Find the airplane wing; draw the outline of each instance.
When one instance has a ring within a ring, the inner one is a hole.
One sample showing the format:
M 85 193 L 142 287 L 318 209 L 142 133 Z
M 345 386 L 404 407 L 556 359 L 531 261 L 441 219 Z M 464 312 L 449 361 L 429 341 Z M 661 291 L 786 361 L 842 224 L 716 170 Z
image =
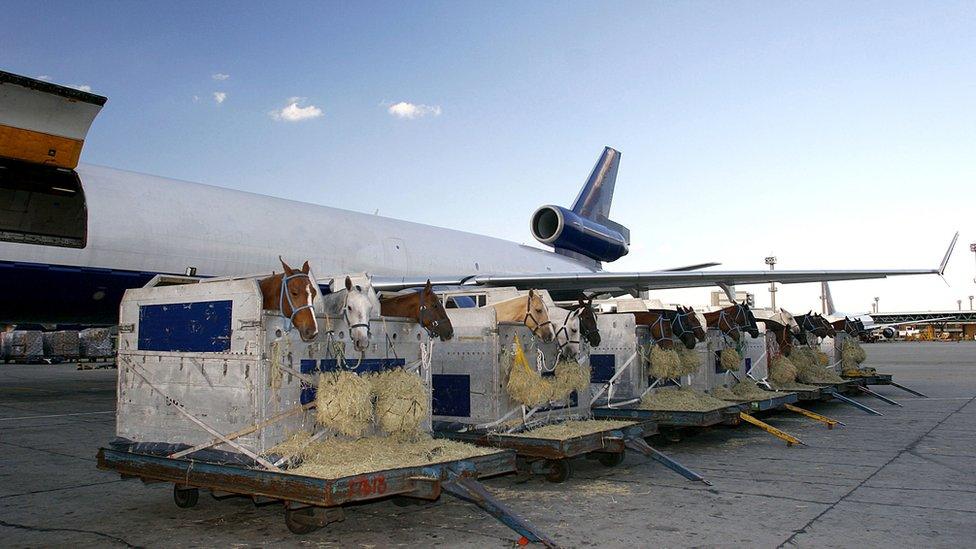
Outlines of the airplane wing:
M 455 285 L 501 287 L 514 287 L 522 289 L 544 289 L 562 294 L 573 292 L 601 293 L 605 292 L 624 293 L 637 291 L 715 286 L 728 286 L 774 282 L 786 284 L 828 281 L 876 279 L 892 276 L 943 274 L 947 263 L 958 237 L 957 231 L 939 267 L 920 269 L 859 270 L 695 271 L 662 270 L 638 272 L 609 272 L 605 271 L 587 272 L 474 275 L 464 277 L 443 277 L 433 281 L 435 285 Z M 373 278 L 373 286 L 378 290 L 390 290 L 422 285 L 426 280 L 403 278 L 389 279 Z
M 665 269 L 665 271 L 693 271 L 716 266 L 722 264 L 718 262 L 704 262 L 706 263 L 695 264 Z

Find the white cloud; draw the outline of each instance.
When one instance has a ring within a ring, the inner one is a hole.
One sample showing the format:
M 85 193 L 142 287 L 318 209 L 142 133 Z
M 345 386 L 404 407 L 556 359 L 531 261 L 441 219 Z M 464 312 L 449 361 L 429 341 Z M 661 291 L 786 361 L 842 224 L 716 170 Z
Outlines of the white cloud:
M 293 97 L 286 100 L 287 105 L 279 110 L 271 111 L 269 114 L 273 119 L 290 122 L 295 122 L 319 117 L 323 115 L 323 111 L 318 107 L 313 105 L 301 106 L 299 105 L 306 102 L 306 98 L 297 97 Z
M 194 103 L 199 102 L 200 99 L 198 95 L 194 95 L 193 98 Z
M 213 92 L 213 97 L 216 103 L 218 104 L 222 104 L 225 100 L 227 96 L 227 92 Z
M 437 105 L 433 105 L 415 104 L 403 101 L 390 105 L 387 110 L 389 114 L 398 118 L 405 119 L 414 119 L 423 117 L 428 115 L 437 116 L 441 115 L 441 107 Z
M 91 86 L 83 84 L 74 84 L 68 86 L 83 92 L 89 92 L 89 94 L 92 90 Z
M 225 73 L 215 73 L 211 75 L 212 79 L 218 81 L 224 81 L 230 78 L 230 75 Z

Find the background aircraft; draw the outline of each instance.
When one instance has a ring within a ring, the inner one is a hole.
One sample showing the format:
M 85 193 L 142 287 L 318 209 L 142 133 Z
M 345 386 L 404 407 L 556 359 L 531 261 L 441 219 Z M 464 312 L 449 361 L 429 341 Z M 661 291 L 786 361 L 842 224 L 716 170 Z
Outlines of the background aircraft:
M 315 273 L 369 272 L 377 288 L 390 290 L 420 285 L 430 276 L 436 284 L 532 287 L 549 289 L 556 298 L 587 294 L 636 292 L 641 290 L 770 282 L 791 283 L 878 278 L 894 275 L 942 274 L 952 247 L 938 268 L 890 270 L 778 271 L 695 271 L 696 265 L 679 269 L 618 273 L 603 271 L 602 265 L 628 254 L 630 239 L 627 227 L 608 219 L 621 153 L 605 148 L 571 208 L 549 205 L 537 209 L 529 225 L 535 239 L 555 250 L 551 252 L 491 237 L 222 188 L 78 163 L 87 131 L 107 99 L 97 95 L 0 71 L 0 226 L 0 286 L 4 292 L 0 318 L 1 322 L 76 323 L 114 323 L 124 289 L 141 286 L 156 274 L 195 274 L 201 276 L 226 276 L 265 272 L 277 265 L 278 255 L 296 263 L 308 259 Z
M 836 311 L 832 296 L 830 292 L 829 283 L 825 281 L 821 283 L 824 314 L 831 320 L 838 320 L 844 317 L 849 317 L 861 321 L 867 334 L 888 339 L 892 339 L 898 335 L 897 326 L 913 324 L 919 324 L 919 321 L 906 321 L 894 323 L 877 323 L 869 313 L 859 313 L 853 314 Z M 954 317 L 947 316 L 935 318 L 926 319 L 926 322 L 933 322 L 952 319 Z M 958 232 L 953 239 L 953 245 L 958 237 Z

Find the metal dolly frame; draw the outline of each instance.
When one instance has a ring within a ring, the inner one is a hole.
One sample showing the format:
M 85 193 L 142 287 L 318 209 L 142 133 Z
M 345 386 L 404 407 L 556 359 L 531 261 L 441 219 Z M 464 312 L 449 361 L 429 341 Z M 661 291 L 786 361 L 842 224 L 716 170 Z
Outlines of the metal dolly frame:
M 102 448 L 97 453 L 97 467 L 102 470 L 119 472 L 123 478 L 138 478 L 146 482 L 173 482 L 174 498 L 178 506 L 187 508 L 196 505 L 200 488 L 222 493 L 251 497 L 257 503 L 283 502 L 285 506 L 285 523 L 294 534 L 306 534 L 344 518 L 341 506 L 348 503 L 368 501 L 394 496 L 434 501 L 443 491 L 477 505 L 521 536 L 520 543 L 537 542 L 549 547 L 556 547 L 554 542 L 534 526 L 491 495 L 476 479 L 513 472 L 516 467 L 516 455 L 508 451 L 424 466 L 400 468 L 367 473 L 334 479 L 323 479 L 281 472 L 179 458 L 181 459 Z

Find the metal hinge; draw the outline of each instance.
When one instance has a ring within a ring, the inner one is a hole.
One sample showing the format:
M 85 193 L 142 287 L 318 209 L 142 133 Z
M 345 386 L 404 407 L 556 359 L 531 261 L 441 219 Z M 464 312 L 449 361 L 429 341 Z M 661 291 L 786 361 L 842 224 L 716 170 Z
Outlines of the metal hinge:
M 243 330 L 252 329 L 259 329 L 262 323 L 260 319 L 255 320 L 241 319 L 239 322 L 239 329 Z
M 131 333 L 135 331 L 135 329 L 134 324 L 120 324 L 118 327 L 118 332 L 121 333 Z

